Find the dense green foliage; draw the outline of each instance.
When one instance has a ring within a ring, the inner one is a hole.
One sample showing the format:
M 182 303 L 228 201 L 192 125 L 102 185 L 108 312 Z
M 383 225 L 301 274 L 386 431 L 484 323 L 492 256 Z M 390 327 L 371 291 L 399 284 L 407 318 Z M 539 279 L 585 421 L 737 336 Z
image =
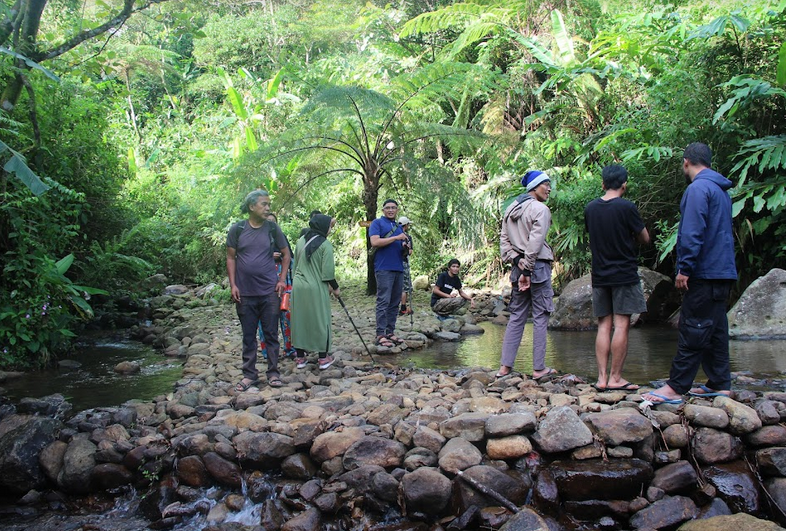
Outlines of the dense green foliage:
M 657 245 L 642 251 L 642 263 L 671 275 L 679 199 L 685 187 L 680 167 L 682 149 L 691 141 L 705 141 L 715 150 L 714 168 L 733 179 L 740 290 L 772 267 L 786 267 L 786 2 L 715 3 L 690 0 L 674 5 L 611 1 L 447 0 L 382 2 L 315 0 L 216 3 L 118 0 L 88 5 L 67 0 L 27 2 L 22 17 L 11 0 L 0 1 L 0 250 L 3 272 L 0 289 L 0 366 L 41 363 L 66 348 L 79 320 L 90 316 L 90 286 L 115 294 L 136 291 L 141 278 L 163 271 L 172 282 L 200 283 L 224 278 L 225 235 L 245 194 L 258 186 L 270 190 L 284 231 L 294 239 L 314 208 L 338 217 L 335 235 L 340 278 L 372 281 L 366 263 L 368 241 L 361 223 L 373 218 L 383 197 L 394 197 L 414 224 L 413 273 L 433 275 L 454 255 L 467 266 L 469 284 L 498 286 L 504 270 L 498 259 L 498 226 L 505 201 L 521 192 L 517 176 L 534 167 L 553 176 L 551 240 L 557 252 L 560 284 L 588 272 L 589 255 L 582 207 L 600 193 L 600 168 L 608 163 L 623 163 L 631 174 L 629 197 L 638 204 Z

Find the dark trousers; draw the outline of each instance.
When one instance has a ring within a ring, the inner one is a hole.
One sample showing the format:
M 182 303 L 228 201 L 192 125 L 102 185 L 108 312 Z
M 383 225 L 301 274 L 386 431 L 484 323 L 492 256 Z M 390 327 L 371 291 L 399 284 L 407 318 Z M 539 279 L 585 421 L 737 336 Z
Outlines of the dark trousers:
M 258 380 L 258 371 L 256 367 L 258 346 L 257 339 L 257 328 L 260 323 L 266 340 L 268 367 L 266 373 L 268 379 L 279 376 L 278 363 L 280 345 L 279 344 L 278 324 L 280 299 L 275 292 L 265 296 L 241 296 L 241 303 L 236 305 L 237 313 L 241 324 L 243 349 L 242 353 L 244 377 L 253 380 Z
M 399 310 L 399 305 L 403 288 L 403 271 L 381 271 L 375 271 L 377 286 L 376 313 L 376 336 L 384 336 L 394 333 Z
M 690 389 L 701 365 L 708 378 L 706 386 L 716 390 L 729 390 L 731 384 L 729 354 L 729 339 L 726 306 L 733 281 L 723 280 L 688 280 L 688 289 L 684 295 L 680 315 L 678 349 L 672 363 L 668 385 L 679 394 L 684 394 Z

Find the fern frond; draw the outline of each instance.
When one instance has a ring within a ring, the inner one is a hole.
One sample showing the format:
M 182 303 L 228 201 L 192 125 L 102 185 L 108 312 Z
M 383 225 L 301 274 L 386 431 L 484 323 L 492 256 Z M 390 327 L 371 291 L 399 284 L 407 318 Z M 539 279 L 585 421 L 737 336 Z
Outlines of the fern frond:
M 421 14 L 406 23 L 400 32 L 399 36 L 403 38 L 411 36 L 432 33 L 465 25 L 469 21 L 476 17 L 481 16 L 488 11 L 488 7 L 478 3 L 457 3 L 437 10 Z
M 474 24 L 466 28 L 453 43 L 449 57 L 454 58 L 462 52 L 466 48 L 482 40 L 494 35 L 505 32 L 506 29 L 504 25 L 496 21 L 486 21 Z

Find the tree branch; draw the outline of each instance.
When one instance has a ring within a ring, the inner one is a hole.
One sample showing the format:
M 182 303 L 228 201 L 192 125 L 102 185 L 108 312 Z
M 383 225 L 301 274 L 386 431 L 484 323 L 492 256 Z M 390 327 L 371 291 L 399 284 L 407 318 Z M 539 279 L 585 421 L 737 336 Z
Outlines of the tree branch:
M 47 51 L 43 51 L 36 55 L 33 59 L 38 62 L 51 59 L 59 56 L 74 48 L 83 42 L 90 39 L 124 23 L 131 15 L 137 12 L 145 10 L 155 4 L 166 2 L 167 0 L 149 0 L 138 8 L 134 8 L 135 0 L 124 0 L 124 7 L 116 16 L 103 24 L 95 28 L 81 32 L 57 47 Z

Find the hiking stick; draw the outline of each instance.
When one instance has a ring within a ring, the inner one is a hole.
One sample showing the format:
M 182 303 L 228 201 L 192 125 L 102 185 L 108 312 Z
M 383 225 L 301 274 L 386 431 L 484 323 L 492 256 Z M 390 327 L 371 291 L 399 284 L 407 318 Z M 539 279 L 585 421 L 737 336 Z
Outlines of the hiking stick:
M 340 296 L 337 296 L 336 298 L 344 310 L 350 322 L 357 333 L 371 360 L 374 365 L 375 361 L 360 332 L 353 320 L 344 302 Z

